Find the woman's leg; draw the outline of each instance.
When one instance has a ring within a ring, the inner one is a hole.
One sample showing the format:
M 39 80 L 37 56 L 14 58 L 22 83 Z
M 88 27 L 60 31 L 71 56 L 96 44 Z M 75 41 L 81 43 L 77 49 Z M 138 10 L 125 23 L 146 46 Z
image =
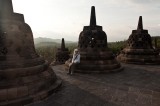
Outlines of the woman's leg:
M 68 73 L 71 74 L 71 69 L 72 71 L 71 67 L 72 69 L 72 63 L 70 63 L 69 66 Z
M 69 64 L 69 72 L 67 73 L 72 74 L 73 74 L 76 67 L 78 63 L 73 63 Z
M 73 74 L 75 69 L 76 69 L 76 67 L 78 63 L 73 63 L 71 66 L 71 74 Z

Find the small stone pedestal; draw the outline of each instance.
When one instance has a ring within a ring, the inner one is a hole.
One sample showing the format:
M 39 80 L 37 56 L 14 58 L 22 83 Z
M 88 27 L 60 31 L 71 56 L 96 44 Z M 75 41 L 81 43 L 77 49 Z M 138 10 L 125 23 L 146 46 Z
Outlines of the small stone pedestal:
M 69 52 L 68 48 L 65 48 L 65 42 L 63 37 L 62 39 L 61 48 L 58 48 L 55 56 L 55 60 L 52 64 L 52 65 L 56 65 L 65 64 L 65 62 L 69 59 L 70 55 L 69 57 Z

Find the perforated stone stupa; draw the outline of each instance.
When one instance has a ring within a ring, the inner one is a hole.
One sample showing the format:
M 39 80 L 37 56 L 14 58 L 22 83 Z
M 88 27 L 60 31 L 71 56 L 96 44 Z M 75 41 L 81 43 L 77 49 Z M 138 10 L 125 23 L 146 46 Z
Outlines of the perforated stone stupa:
M 52 69 L 49 66 L 48 62 L 46 61 L 36 53 L 34 45 L 32 32 L 30 26 L 24 22 L 24 18 L 22 14 L 16 13 L 13 12 L 12 4 L 12 0 L 0 0 L 0 106 L 20 106 L 39 100 L 43 99 L 48 96 L 52 94 L 57 87 L 61 84 L 61 82 L 56 76 Z
M 65 62 L 69 59 L 70 55 L 69 57 L 69 52 L 68 48 L 65 47 L 65 43 L 64 38 L 62 38 L 61 47 L 62 48 L 58 48 L 56 54 L 55 61 L 53 63 L 54 65 L 59 64 L 65 64 Z
M 104 73 L 114 71 L 119 71 L 123 69 L 120 64 L 115 58 L 113 55 L 112 50 L 111 52 L 107 46 L 107 38 L 106 33 L 102 30 L 102 26 L 100 26 L 96 25 L 96 21 L 95 8 L 93 5 L 91 9 L 90 25 L 88 26 L 84 26 L 83 30 L 80 34 L 79 37 L 78 48 L 80 52 L 81 57 L 80 60 L 81 62 L 73 69 L 75 72 L 90 73 Z
M 141 64 L 160 64 L 160 58 L 158 51 L 157 51 L 153 48 L 152 43 L 151 37 L 148 33 L 148 30 L 144 30 L 143 27 L 142 16 L 140 16 L 139 19 L 137 30 L 133 30 L 131 35 L 129 37 L 129 39 L 128 39 L 126 48 L 123 49 L 120 54 L 117 58 L 122 62 L 128 63 Z

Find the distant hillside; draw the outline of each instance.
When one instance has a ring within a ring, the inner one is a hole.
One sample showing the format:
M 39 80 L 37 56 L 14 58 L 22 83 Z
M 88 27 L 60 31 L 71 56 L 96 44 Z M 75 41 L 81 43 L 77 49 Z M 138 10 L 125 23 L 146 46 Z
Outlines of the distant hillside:
M 51 46 L 53 47 L 58 46 L 56 47 L 60 46 L 60 43 L 50 42 L 41 42 L 36 44 L 35 43 L 35 47 L 44 47 Z
M 35 38 L 34 41 L 35 47 L 40 47 L 53 46 L 51 47 L 55 46 L 59 47 L 61 43 L 61 39 L 56 39 L 41 37 L 37 38 Z M 77 42 L 70 41 L 66 41 L 65 39 L 65 42 L 66 46 L 70 45 L 74 44 L 73 45 L 77 44 Z
M 61 43 L 61 39 L 55 39 L 42 37 L 37 37 L 39 38 L 34 38 L 34 43 L 36 44 L 44 42 L 50 42 L 51 43 L 52 42 L 57 43 Z M 74 43 L 71 41 L 65 41 L 65 43 Z
M 36 47 L 45 47 L 49 46 L 56 47 L 54 46 L 59 47 L 60 47 L 61 41 L 61 39 L 56 39 L 46 38 L 38 37 L 40 38 L 35 38 L 34 41 Z M 108 42 L 108 46 L 111 48 L 117 48 L 118 45 L 119 49 L 124 48 L 126 43 L 126 41 L 119 41 L 117 42 Z M 69 41 L 65 41 L 65 43 L 67 47 L 72 46 L 77 46 L 78 44 L 78 42 Z M 152 36 L 152 43 L 154 47 L 154 39 L 157 38 L 157 45 L 160 49 L 160 37 L 158 36 L 154 37 L 156 36 Z

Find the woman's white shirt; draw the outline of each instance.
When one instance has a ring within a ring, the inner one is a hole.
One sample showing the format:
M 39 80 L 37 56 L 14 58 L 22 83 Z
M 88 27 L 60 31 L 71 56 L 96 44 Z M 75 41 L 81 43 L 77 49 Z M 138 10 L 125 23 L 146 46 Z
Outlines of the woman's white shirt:
M 72 59 L 72 63 L 80 63 L 80 54 L 74 54 Z

